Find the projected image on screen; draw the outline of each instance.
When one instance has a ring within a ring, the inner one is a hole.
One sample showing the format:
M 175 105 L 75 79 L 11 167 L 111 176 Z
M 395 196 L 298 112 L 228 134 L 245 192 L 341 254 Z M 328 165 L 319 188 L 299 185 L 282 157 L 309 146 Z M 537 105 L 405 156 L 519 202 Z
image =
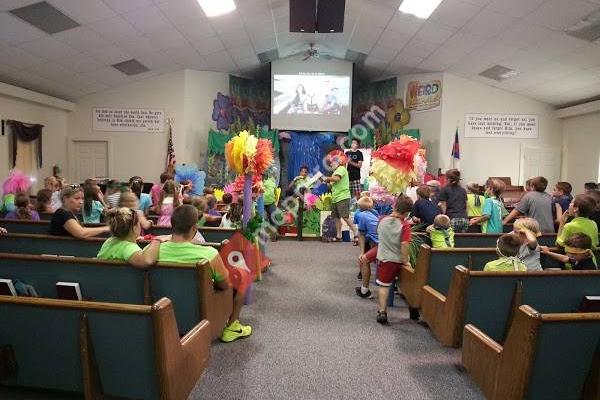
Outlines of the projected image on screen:
M 298 75 L 273 75 L 273 114 L 277 115 L 284 114 L 289 114 L 341 115 L 349 112 L 350 104 L 350 76 L 314 74 L 300 74 Z

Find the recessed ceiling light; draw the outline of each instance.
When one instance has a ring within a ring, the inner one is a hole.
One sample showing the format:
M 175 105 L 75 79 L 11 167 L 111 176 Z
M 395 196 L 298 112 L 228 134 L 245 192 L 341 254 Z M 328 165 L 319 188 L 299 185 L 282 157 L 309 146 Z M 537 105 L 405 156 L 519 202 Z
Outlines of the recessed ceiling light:
M 414 15 L 419 18 L 423 19 L 427 19 L 439 5 L 443 0 L 403 0 L 403 1 L 399 8 L 401 12 Z
M 302 32 L 306 31 L 302 28 L 300 28 L 300 31 Z
M 333 29 L 328 30 L 331 32 L 335 32 L 335 30 Z
M 235 4 L 233 0 L 197 0 L 205 13 L 208 17 L 213 17 L 225 14 L 234 11 L 236 8 Z

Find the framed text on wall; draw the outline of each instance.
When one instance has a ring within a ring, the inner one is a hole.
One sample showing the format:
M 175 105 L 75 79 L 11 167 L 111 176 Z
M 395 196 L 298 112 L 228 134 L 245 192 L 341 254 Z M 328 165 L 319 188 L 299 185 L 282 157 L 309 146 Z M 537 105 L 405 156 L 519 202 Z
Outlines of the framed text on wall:
M 465 137 L 478 138 L 506 138 L 533 139 L 538 137 L 538 115 L 508 114 L 465 114 Z
M 151 133 L 164 131 L 165 119 L 164 110 L 160 109 L 138 108 L 118 108 L 96 107 L 92 109 L 92 130 L 97 131 L 124 132 L 142 132 Z

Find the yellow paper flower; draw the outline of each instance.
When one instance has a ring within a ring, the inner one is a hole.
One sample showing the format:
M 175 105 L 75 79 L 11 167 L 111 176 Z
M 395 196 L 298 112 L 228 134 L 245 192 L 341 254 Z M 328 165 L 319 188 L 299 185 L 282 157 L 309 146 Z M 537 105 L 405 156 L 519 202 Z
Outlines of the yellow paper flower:
M 215 189 L 214 190 L 214 195 L 218 202 L 222 202 L 222 200 L 224 192 L 222 189 L 217 189 L 219 188 Z

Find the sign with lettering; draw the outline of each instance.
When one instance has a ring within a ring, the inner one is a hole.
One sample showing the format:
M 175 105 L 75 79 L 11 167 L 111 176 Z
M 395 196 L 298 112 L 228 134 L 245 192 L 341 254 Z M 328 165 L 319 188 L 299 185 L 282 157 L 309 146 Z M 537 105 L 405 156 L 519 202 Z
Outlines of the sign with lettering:
M 164 110 L 158 109 L 134 108 L 110 108 L 98 107 L 92 109 L 92 129 L 96 131 L 133 132 L 160 132 L 164 131 Z
M 442 80 L 427 80 L 425 81 L 410 81 L 407 85 L 406 92 L 405 105 L 405 109 L 419 111 L 431 110 L 439 108 L 441 103 L 442 87 Z
M 538 115 L 504 114 L 465 114 L 465 137 L 480 138 L 508 138 L 533 139 L 538 137 Z

